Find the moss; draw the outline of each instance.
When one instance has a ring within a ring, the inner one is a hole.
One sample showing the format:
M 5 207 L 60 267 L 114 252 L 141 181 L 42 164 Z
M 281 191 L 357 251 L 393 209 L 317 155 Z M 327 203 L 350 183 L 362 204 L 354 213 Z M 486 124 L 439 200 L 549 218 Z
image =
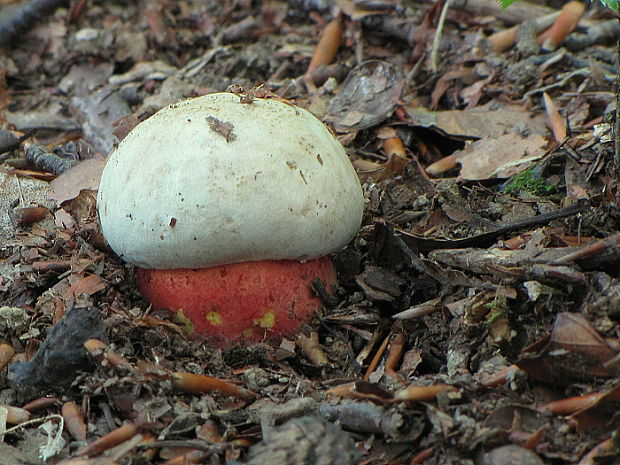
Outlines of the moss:
M 502 296 L 498 296 L 494 301 L 485 304 L 485 307 L 491 311 L 487 316 L 487 324 L 490 325 L 496 320 L 507 315 L 509 313 L 510 309 L 508 305 L 506 297 Z
M 556 186 L 553 184 L 549 184 L 540 173 L 540 171 L 537 167 L 533 167 L 512 177 L 512 178 L 506 185 L 504 189 L 505 193 L 510 194 L 525 191 L 531 194 L 539 196 L 550 195 L 556 193 Z

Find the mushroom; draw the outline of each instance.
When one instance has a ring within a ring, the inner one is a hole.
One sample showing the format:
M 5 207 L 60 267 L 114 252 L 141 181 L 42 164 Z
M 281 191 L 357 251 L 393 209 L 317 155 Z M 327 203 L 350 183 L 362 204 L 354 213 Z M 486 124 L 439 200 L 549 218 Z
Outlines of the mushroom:
M 294 334 L 322 305 L 309 287 L 317 277 L 330 289 L 336 282 L 336 273 L 328 255 L 345 247 L 356 234 L 362 220 L 363 196 L 359 180 L 343 148 L 330 131 L 312 114 L 301 108 L 275 99 L 251 98 L 230 93 L 216 93 L 180 102 L 164 108 L 135 127 L 120 143 L 108 160 L 101 179 L 97 202 L 102 231 L 113 250 L 124 260 L 137 266 L 137 286 L 154 307 L 174 311 L 195 331 L 224 346 L 234 341 L 252 341 Z

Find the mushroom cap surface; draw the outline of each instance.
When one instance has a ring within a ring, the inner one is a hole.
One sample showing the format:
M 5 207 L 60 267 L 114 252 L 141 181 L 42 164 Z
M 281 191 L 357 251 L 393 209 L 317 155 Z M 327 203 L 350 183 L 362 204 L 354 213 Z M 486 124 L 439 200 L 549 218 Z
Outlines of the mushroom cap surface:
M 201 268 L 248 261 L 288 259 L 307 260 L 339 250 L 351 240 L 360 226 L 363 210 L 363 197 L 359 179 L 342 146 L 320 120 L 304 109 L 275 100 L 255 98 L 251 103 L 241 103 L 240 96 L 229 93 L 217 93 L 184 101 L 166 107 L 138 125 L 123 139 L 108 160 L 101 179 L 98 196 L 98 209 L 103 233 L 113 250 L 126 261 L 144 268 L 170 269 L 177 268 Z

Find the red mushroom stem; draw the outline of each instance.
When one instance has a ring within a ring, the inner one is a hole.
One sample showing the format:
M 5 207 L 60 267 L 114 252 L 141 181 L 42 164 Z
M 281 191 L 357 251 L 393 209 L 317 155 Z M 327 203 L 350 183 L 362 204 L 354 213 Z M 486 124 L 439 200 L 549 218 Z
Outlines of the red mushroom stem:
M 183 269 L 161 270 L 137 268 L 137 281 L 140 291 L 151 303 L 154 309 L 166 309 L 177 313 L 193 332 L 204 335 L 220 346 L 226 346 L 234 342 L 251 342 L 265 339 L 275 339 L 298 332 L 303 324 L 309 321 L 313 315 L 321 306 L 320 300 L 312 294 L 311 283 L 318 277 L 329 290 L 336 282 L 336 272 L 329 257 L 322 257 L 302 263 L 291 260 L 267 260 L 234 264 L 201 269 Z

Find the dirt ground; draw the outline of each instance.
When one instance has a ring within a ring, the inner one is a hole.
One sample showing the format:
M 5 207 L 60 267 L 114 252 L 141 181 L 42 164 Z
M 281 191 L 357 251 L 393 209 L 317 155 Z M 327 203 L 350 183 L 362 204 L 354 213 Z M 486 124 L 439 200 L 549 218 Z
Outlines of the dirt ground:
M 604 6 L 571 2 L 562 11 L 576 27 L 566 39 L 545 32 L 557 19 L 562 2 L 518 3 L 502 10 L 493 0 L 411 1 L 294 0 L 286 1 L 111 0 L 31 1 L 0 0 L 0 158 L 2 165 L 0 192 L 0 367 L 0 463 L 85 465 L 204 464 L 618 464 L 618 414 L 620 359 L 620 146 L 614 138 L 620 21 Z M 297 333 L 222 349 L 188 330 L 187 320 L 152 307 L 137 291 L 134 267 L 117 257 L 103 238 L 97 219 L 96 192 L 106 157 L 132 128 L 163 107 L 187 98 L 231 90 L 245 98 L 277 98 L 307 109 L 328 125 L 343 145 L 360 178 L 365 198 L 363 223 L 351 243 L 332 257 L 339 275 L 336 289 L 314 286 L 323 309 Z

